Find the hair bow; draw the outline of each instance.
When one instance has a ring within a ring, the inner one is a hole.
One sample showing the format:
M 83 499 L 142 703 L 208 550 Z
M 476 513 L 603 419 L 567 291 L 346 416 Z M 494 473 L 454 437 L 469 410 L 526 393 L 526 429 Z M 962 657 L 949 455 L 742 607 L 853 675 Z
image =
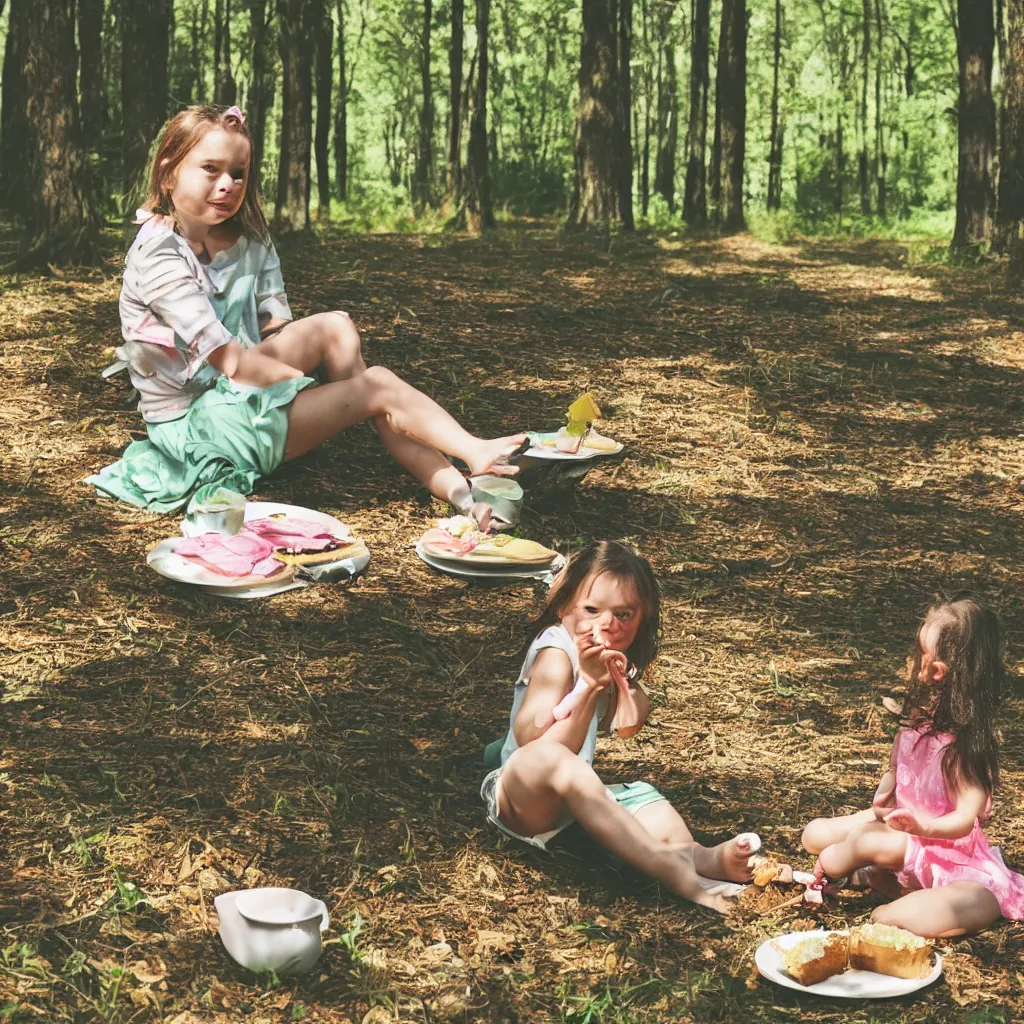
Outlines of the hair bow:
M 236 105 L 233 105 L 223 112 L 225 117 L 233 117 L 239 120 L 241 124 L 245 125 L 246 121 L 244 112 Z

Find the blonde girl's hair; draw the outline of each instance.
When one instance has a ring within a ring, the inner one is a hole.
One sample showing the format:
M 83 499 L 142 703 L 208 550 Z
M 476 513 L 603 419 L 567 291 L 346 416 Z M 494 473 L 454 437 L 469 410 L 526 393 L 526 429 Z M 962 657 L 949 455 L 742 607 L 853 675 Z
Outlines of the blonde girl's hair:
M 193 105 L 182 110 L 165 124 L 158 138 L 148 175 L 148 193 L 141 205 L 141 209 L 175 218 L 170 185 L 174 173 L 186 156 L 209 130 L 219 129 L 243 136 L 249 142 L 249 158 L 245 173 L 245 194 L 241 207 L 226 223 L 237 223 L 248 237 L 263 241 L 269 238 L 270 232 L 263 210 L 258 184 L 253 178 L 253 142 L 243 117 L 237 107 L 223 108 L 211 105 Z
M 634 677 L 638 677 L 657 656 L 660 637 L 660 597 L 657 582 L 649 562 L 625 544 L 613 541 L 600 541 L 587 546 L 573 556 L 549 593 L 548 601 L 533 628 L 533 638 L 547 628 L 558 623 L 571 606 L 587 580 L 606 574 L 631 587 L 641 610 L 641 622 L 634 641 L 625 653 L 632 666 Z

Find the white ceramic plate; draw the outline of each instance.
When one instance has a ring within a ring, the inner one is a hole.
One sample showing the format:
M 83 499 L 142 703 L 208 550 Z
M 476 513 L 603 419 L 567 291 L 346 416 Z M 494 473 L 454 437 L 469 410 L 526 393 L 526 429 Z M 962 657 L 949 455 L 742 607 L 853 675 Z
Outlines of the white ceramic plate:
M 555 560 L 549 559 L 526 562 L 510 560 L 501 556 L 481 555 L 473 557 L 472 553 L 463 556 L 453 555 L 440 555 L 427 550 L 424 545 L 424 553 L 435 561 L 446 565 L 487 568 L 503 568 L 514 569 L 518 568 L 531 571 L 548 570 Z M 418 544 L 423 545 L 422 539 Z
M 184 538 L 166 538 L 148 553 L 147 562 L 160 574 L 175 581 L 203 587 L 216 596 L 249 598 L 265 596 L 306 585 L 294 578 L 299 567 L 288 565 L 279 573 L 271 577 L 246 577 L 232 579 L 216 574 L 195 562 L 175 554 L 175 548 Z M 308 508 L 275 502 L 247 501 L 245 512 L 246 521 L 282 514 L 323 524 L 341 537 L 351 537 L 351 530 L 333 516 Z M 183 534 L 191 524 L 184 519 L 182 523 Z
M 755 962 L 760 974 L 779 985 L 799 991 L 832 998 L 869 999 L 888 998 L 904 996 L 926 987 L 938 979 L 942 973 L 942 957 L 936 953 L 934 969 L 922 979 L 902 979 L 862 970 L 848 970 L 812 986 L 803 986 L 784 972 L 782 956 L 773 943 L 786 949 L 807 936 L 829 934 L 826 930 L 820 929 L 815 931 L 792 932 L 766 941 L 759 946 L 755 954 Z
M 565 564 L 565 558 L 559 554 L 550 565 L 539 567 L 524 566 L 520 567 L 506 563 L 489 568 L 459 561 L 444 560 L 431 555 L 424 551 L 422 544 L 418 541 L 415 546 L 416 553 L 425 564 L 447 574 L 469 578 L 492 579 L 523 579 L 542 580 L 549 575 L 558 572 Z
M 563 452 L 552 446 L 542 445 L 533 445 L 524 453 L 524 457 L 553 461 L 583 461 L 595 458 L 618 455 L 625 447 L 621 442 L 616 442 L 618 446 L 614 451 L 609 451 L 592 449 L 582 446 L 578 452 L 574 453 Z

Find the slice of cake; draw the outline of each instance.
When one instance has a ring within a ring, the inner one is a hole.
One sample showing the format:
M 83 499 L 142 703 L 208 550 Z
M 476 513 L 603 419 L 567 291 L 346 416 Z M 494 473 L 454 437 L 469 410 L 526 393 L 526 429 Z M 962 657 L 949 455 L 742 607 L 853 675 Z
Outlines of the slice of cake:
M 852 929 L 849 946 L 849 959 L 851 968 L 870 971 L 903 979 L 916 979 L 926 976 L 932 968 L 932 943 L 902 928 L 883 924 L 871 923 Z
M 800 984 L 806 986 L 814 985 L 844 971 L 848 964 L 848 951 L 849 933 L 844 931 L 809 935 L 800 939 L 791 947 L 781 951 L 784 970 Z

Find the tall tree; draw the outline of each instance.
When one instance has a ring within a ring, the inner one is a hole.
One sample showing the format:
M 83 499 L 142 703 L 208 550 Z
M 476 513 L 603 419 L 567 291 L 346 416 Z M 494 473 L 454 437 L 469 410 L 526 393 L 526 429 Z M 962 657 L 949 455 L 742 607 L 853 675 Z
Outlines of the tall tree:
M 104 0 L 78 0 L 78 26 L 80 61 L 80 112 L 83 138 L 88 148 L 95 148 L 98 144 L 104 113 L 104 87 L 102 71 L 102 28 L 104 8 Z
M 619 179 L 619 217 L 623 227 L 631 231 L 634 227 L 633 204 L 632 198 L 633 186 L 632 171 L 633 165 L 630 123 L 630 115 L 633 105 L 631 76 L 632 54 L 633 16 L 632 0 L 618 0 L 618 64 L 619 78 L 618 101 L 619 105 L 618 116 L 619 132 L 618 151 Z
M 991 88 L 994 39 L 992 0 L 957 0 L 957 48 L 959 71 L 957 204 L 953 246 L 958 248 L 981 244 L 988 240 L 991 228 L 993 201 L 992 169 L 995 146 L 995 111 Z
M 624 183 L 632 178 L 632 161 L 629 143 L 628 106 L 622 93 L 628 90 L 621 73 L 626 20 L 631 12 L 631 2 L 621 6 L 619 0 L 583 0 L 583 15 L 575 155 L 575 183 L 566 227 L 577 229 L 606 228 L 614 222 L 632 228 L 631 195 L 626 202 Z
M 875 17 L 877 48 L 877 54 L 875 68 L 875 148 L 874 163 L 876 186 L 877 216 L 884 220 L 887 216 L 887 192 L 886 179 L 888 159 L 885 148 L 885 122 L 883 108 L 882 80 L 883 76 L 883 0 L 875 0 Z M 908 65 L 906 85 L 909 96 L 912 91 L 913 72 L 908 49 Z
M 716 171 L 715 194 L 717 201 L 717 223 L 721 230 L 728 233 L 742 231 L 745 227 L 743 186 L 744 176 L 746 115 L 746 41 L 747 29 L 746 0 L 723 0 L 716 81 L 716 110 L 714 166 Z
M 318 193 L 318 218 L 328 218 L 331 194 L 330 181 L 330 156 L 329 139 L 332 116 L 331 103 L 333 80 L 333 43 L 334 27 L 326 0 L 313 0 L 313 12 L 316 52 L 316 115 L 314 145 Z
M 151 145 L 168 112 L 169 104 L 168 59 L 172 0 L 121 0 L 122 49 L 121 74 L 122 126 L 122 169 L 125 192 L 129 195 L 141 184 L 140 177 L 145 169 Z
M 66 0 L 11 0 L 10 21 L 20 34 L 24 65 L 26 146 L 22 156 L 27 168 L 21 183 L 32 183 L 22 194 L 22 209 L 30 239 L 21 260 L 22 265 L 83 260 L 93 257 L 99 222 L 94 205 L 85 150 L 82 143 L 76 87 L 75 27 Z
M 654 191 L 663 197 L 671 213 L 675 213 L 675 172 L 678 143 L 678 75 L 676 63 L 676 41 L 671 22 L 675 7 L 674 3 L 664 5 L 662 17 L 658 20 L 661 42 L 659 63 L 661 69 L 658 86 L 657 131 L 657 147 L 655 167 Z
M 28 148 L 30 127 L 27 120 L 26 109 L 28 104 L 26 72 L 26 64 L 29 36 L 28 24 L 31 0 L 11 3 L 6 37 L 2 81 L 2 101 L 0 105 L 0 171 L 5 205 L 15 211 L 21 207 L 25 191 L 24 184 L 27 173 L 24 156 Z
M 768 160 L 769 168 L 766 205 L 768 210 L 777 210 L 781 209 L 784 126 L 780 113 L 780 97 L 779 93 L 782 33 L 782 0 L 775 0 L 773 43 L 773 72 L 771 102 L 770 150 Z
M 215 57 L 215 103 L 223 105 L 233 105 L 237 99 L 237 86 L 234 78 L 231 60 L 231 0 L 217 0 L 215 15 L 216 20 L 215 33 L 215 41 L 217 45 Z
M 870 73 L 871 41 L 872 0 L 862 0 L 862 46 L 861 50 L 862 72 L 860 103 L 858 110 L 858 124 L 860 147 L 858 155 L 858 179 L 861 214 L 869 217 L 871 211 L 870 166 L 868 146 L 868 100 Z M 882 57 L 879 51 L 878 62 Z
M 472 232 L 481 233 L 492 228 L 494 224 L 488 151 L 487 114 L 488 82 L 488 54 L 490 11 L 490 0 L 476 0 L 476 27 L 477 43 L 475 93 L 469 133 L 468 158 L 465 180 L 465 218 L 467 228 Z
M 349 88 L 346 63 L 346 16 L 344 0 L 336 0 L 336 25 L 337 37 L 339 94 L 335 110 L 335 133 L 334 137 L 335 159 L 335 185 L 337 197 L 342 201 L 347 200 L 348 186 L 348 133 L 347 129 Z
M 303 230 L 309 228 L 310 178 L 312 120 L 312 79 L 311 56 L 312 46 L 311 15 L 312 0 L 278 0 L 279 41 L 282 64 L 282 100 L 281 131 L 275 220 L 282 230 Z
M 248 99 L 247 124 L 253 141 L 254 157 L 254 178 L 260 182 L 265 146 L 265 136 L 268 110 L 272 107 L 274 92 L 274 77 L 271 73 L 270 62 L 271 53 L 273 0 L 268 6 L 267 0 L 249 0 L 251 51 L 251 74 Z
M 449 54 L 449 112 L 446 177 L 446 189 L 449 195 L 454 197 L 458 194 L 460 186 L 461 162 L 461 96 L 463 72 L 464 46 L 464 12 L 465 0 L 452 0 L 451 13 L 451 30 Z
M 1008 242 L 1011 259 L 1009 274 L 1014 283 L 1019 282 L 1024 274 L 1024 246 L 1021 241 L 1021 226 L 1024 221 L 1024 0 L 1006 0 L 1006 28 L 1005 61 L 1003 69 L 1004 113 L 1000 151 L 1000 168 L 998 204 L 1000 218 Z
M 420 211 L 431 202 L 433 166 L 434 105 L 431 72 L 431 40 L 433 9 L 433 0 L 423 0 L 423 15 L 421 35 L 421 106 L 413 187 L 415 205 Z
M 706 165 L 707 126 L 709 83 L 710 0 L 693 0 L 692 18 L 689 117 L 686 143 L 687 163 L 683 209 L 683 218 L 692 228 L 703 228 L 707 222 Z

